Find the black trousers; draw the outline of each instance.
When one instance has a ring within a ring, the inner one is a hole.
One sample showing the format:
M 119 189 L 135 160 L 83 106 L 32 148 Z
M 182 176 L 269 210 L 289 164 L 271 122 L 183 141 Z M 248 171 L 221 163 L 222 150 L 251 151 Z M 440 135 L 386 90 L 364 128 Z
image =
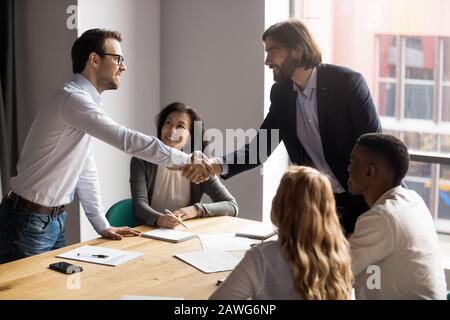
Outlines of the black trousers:
M 357 218 L 363 213 L 370 209 L 369 208 L 364 199 L 363 196 L 356 196 L 349 193 L 345 192 L 346 193 L 334 194 L 336 203 L 336 205 L 341 224 L 345 231 L 347 235 L 353 233 Z

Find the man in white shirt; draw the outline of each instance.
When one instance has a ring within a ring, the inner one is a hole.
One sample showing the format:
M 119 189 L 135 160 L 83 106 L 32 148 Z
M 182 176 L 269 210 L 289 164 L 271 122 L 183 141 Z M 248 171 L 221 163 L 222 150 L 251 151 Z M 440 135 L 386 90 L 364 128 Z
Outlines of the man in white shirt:
M 65 245 L 64 232 L 64 225 L 66 214 L 64 206 L 72 201 L 76 192 L 90 222 L 98 233 L 104 237 L 119 240 L 125 235 L 139 235 L 139 232 L 128 227 L 111 227 L 106 218 L 101 203 L 98 176 L 92 150 L 92 137 L 95 137 L 129 154 L 156 164 L 174 167 L 180 167 L 193 160 L 206 177 L 212 169 L 207 160 L 202 155 L 194 157 L 167 146 L 156 138 L 129 129 L 113 121 L 100 107 L 102 103 L 101 94 L 104 90 L 113 90 L 119 87 L 122 73 L 126 70 L 120 44 L 121 34 L 115 31 L 100 29 L 87 30 L 72 46 L 72 57 L 74 78 L 65 84 L 39 111 L 30 129 L 22 150 L 20 159 L 17 165 L 17 175 L 11 179 L 11 190 L 3 200 L 0 209 L 0 263 L 9 261 L 59 248 Z
M 422 198 L 414 191 L 403 188 L 401 183 L 408 170 L 409 156 L 406 146 L 394 136 L 381 134 L 367 134 L 360 137 L 352 151 L 351 160 L 348 170 L 350 177 L 348 183 L 350 193 L 363 195 L 370 209 L 358 218 L 354 232 L 349 239 L 352 258 L 352 267 L 355 278 L 355 294 L 357 299 L 446 299 L 446 288 L 444 272 L 438 240 L 431 215 Z

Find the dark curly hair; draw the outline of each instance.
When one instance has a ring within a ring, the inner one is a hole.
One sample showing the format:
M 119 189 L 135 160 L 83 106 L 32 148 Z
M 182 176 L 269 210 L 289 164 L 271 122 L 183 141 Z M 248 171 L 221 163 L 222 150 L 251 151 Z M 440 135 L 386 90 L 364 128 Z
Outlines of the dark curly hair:
M 393 170 L 393 182 L 396 186 L 401 184 L 409 168 L 409 154 L 406 145 L 400 140 L 393 135 L 377 133 L 369 133 L 363 135 L 357 140 L 356 145 L 364 147 L 367 151 L 373 155 L 384 159 Z

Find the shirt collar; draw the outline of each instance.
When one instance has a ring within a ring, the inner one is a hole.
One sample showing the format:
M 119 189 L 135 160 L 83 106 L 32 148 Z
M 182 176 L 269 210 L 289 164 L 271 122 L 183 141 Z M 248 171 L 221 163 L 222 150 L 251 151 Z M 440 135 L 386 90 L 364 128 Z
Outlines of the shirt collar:
M 386 201 L 392 194 L 400 192 L 404 189 L 401 185 L 399 186 L 397 186 L 388 190 L 380 196 L 372 206 L 372 208 Z
M 74 75 L 73 82 L 82 89 L 82 90 L 87 92 L 92 98 L 97 105 L 102 105 L 102 100 L 101 96 L 98 92 L 97 90 L 91 82 L 81 74 L 79 73 L 78 73 Z
M 304 89 L 302 91 L 294 81 L 293 83 L 294 91 L 298 93 L 301 93 L 305 98 L 309 98 L 313 90 L 315 90 L 317 86 L 317 69 L 318 68 L 314 67 L 311 74 L 309 79 Z

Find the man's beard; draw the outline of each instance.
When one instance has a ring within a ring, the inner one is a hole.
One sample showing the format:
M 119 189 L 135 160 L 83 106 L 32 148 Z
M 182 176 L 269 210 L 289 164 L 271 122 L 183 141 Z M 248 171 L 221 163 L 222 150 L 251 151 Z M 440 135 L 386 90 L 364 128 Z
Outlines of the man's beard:
M 288 57 L 280 66 L 276 66 L 273 70 L 274 81 L 277 82 L 284 82 L 290 80 L 294 72 L 298 67 L 299 63 L 294 58 L 290 57 Z M 274 69 L 276 68 L 277 70 Z

